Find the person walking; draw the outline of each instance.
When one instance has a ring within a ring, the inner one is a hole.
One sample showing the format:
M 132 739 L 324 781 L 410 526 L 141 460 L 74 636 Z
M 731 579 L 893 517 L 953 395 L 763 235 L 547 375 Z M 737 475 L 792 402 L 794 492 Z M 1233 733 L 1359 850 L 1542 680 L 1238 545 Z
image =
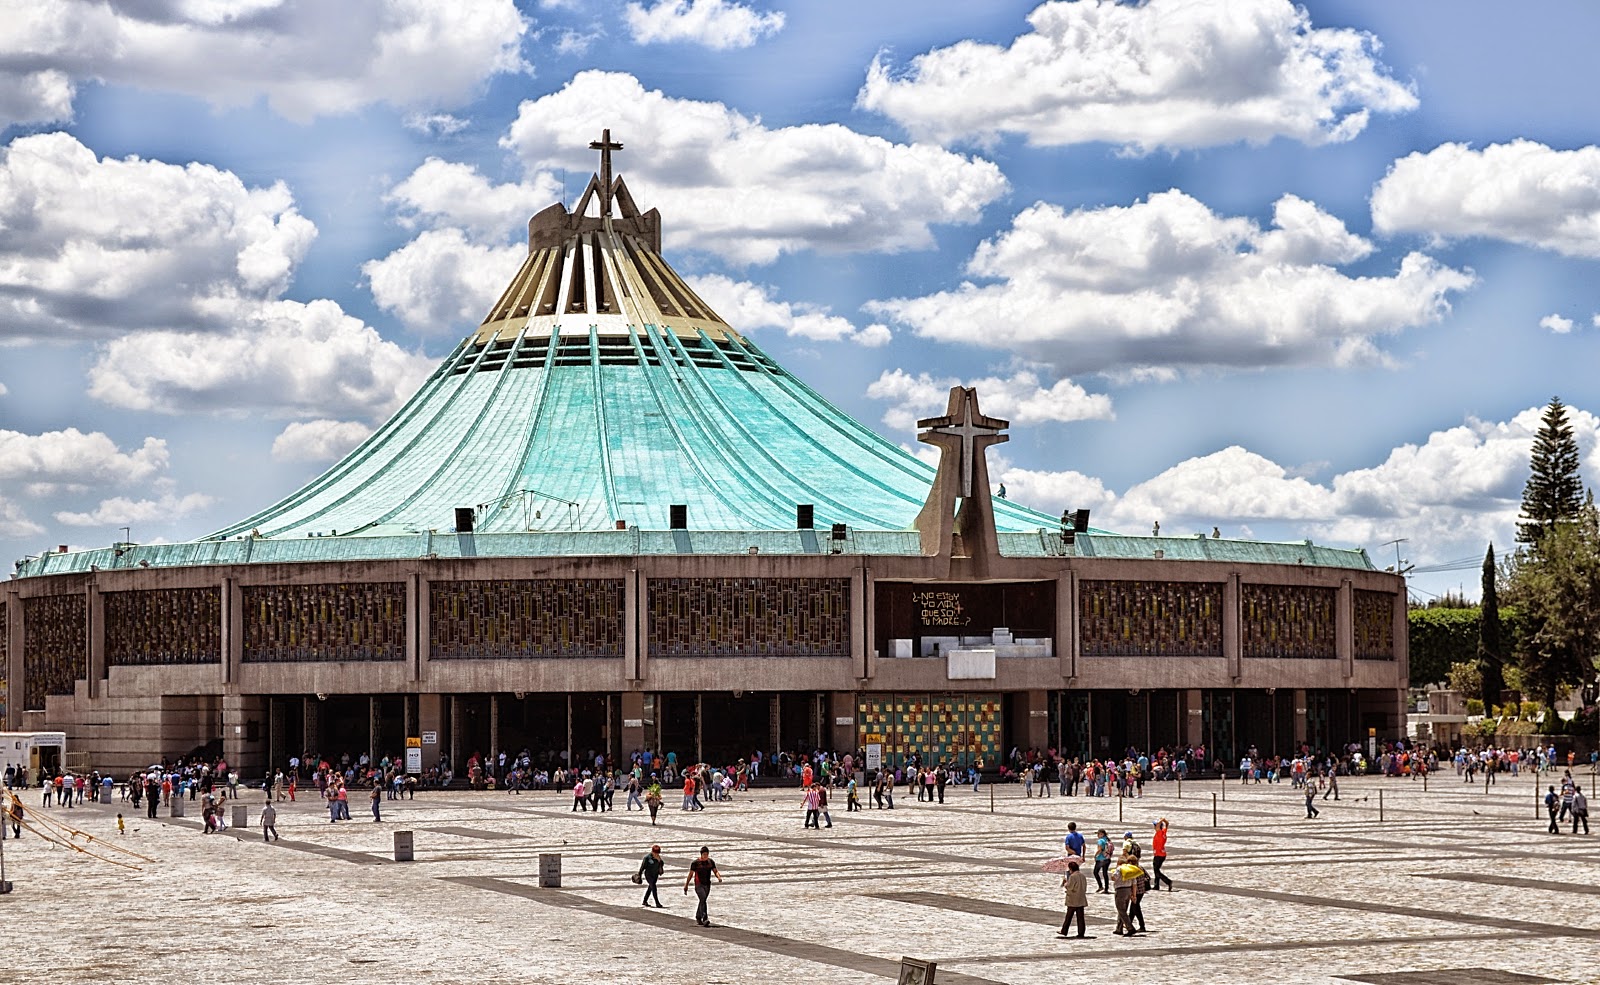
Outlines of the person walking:
M 270 794 L 261 812 L 260 818 L 264 841 L 275 840 L 279 838 L 275 827 L 276 811 Z
M 380 786 L 375 783 L 371 790 L 370 797 L 371 812 L 375 822 L 381 822 L 381 818 L 380 809 L 382 801 L 382 791 Z
M 1097 886 L 1097 893 L 1104 894 L 1111 892 L 1110 866 L 1111 860 L 1111 848 L 1107 831 L 1103 828 L 1097 830 L 1096 852 L 1094 858 L 1094 874 Z
M 1066 912 L 1062 926 L 1057 936 L 1063 938 L 1069 937 L 1068 929 L 1075 916 L 1077 924 L 1077 938 L 1085 937 L 1085 911 L 1087 904 L 1087 881 L 1078 862 L 1069 860 L 1068 872 L 1061 882 L 1064 892 Z
M 1117 912 L 1117 923 L 1114 933 L 1120 936 L 1134 936 L 1134 929 L 1131 910 L 1137 880 L 1143 875 L 1143 871 L 1130 855 L 1124 855 L 1113 874 L 1114 900 Z
M 1557 834 L 1561 833 L 1558 824 L 1558 814 L 1560 802 L 1553 785 L 1550 785 L 1544 802 L 1549 818 L 1548 833 Z
M 1582 823 L 1584 835 L 1589 834 L 1587 802 L 1580 786 L 1574 785 L 1571 803 L 1572 823 L 1572 833 L 1577 835 L 1580 822 Z
M 804 828 L 819 828 L 818 789 L 814 786 L 810 786 L 805 789 L 803 800 L 805 811 Z
M 659 896 L 657 882 L 664 871 L 665 865 L 660 845 L 653 845 L 649 853 L 642 860 L 638 873 L 645 883 L 646 887 L 642 904 L 649 907 L 654 896 L 656 908 L 663 908 Z
M 12 836 L 15 840 L 20 838 L 21 827 L 25 816 L 25 811 L 19 795 L 13 791 L 11 795 L 11 802 L 9 807 L 8 816 L 4 820 L 9 822 L 12 830 Z
M 1305 790 L 1305 796 L 1306 818 L 1311 819 L 1317 817 L 1320 813 L 1317 808 L 1315 803 L 1316 797 L 1316 791 L 1313 785 L 1308 784 Z
M 825 827 L 832 829 L 831 817 L 828 808 L 828 798 L 826 786 L 823 784 L 818 784 L 816 788 L 818 796 L 817 805 L 820 814 Z
M 658 813 L 663 801 L 660 785 L 653 780 L 646 793 L 645 802 L 649 812 L 652 826 L 656 826 Z
M 684 887 L 684 895 L 688 894 L 691 883 L 694 885 L 698 901 L 696 921 L 701 927 L 711 927 L 708 911 L 708 899 L 713 876 L 720 884 L 722 877 L 714 861 L 710 856 L 708 847 L 703 846 L 700 850 L 698 858 L 690 864 Z
M 1156 891 L 1160 890 L 1162 881 L 1166 882 L 1169 893 L 1173 889 L 1172 879 L 1162 874 L 1162 868 L 1166 859 L 1169 822 L 1164 817 L 1153 823 L 1155 830 L 1152 841 L 1152 849 L 1153 867 L 1151 877 L 1151 888 Z

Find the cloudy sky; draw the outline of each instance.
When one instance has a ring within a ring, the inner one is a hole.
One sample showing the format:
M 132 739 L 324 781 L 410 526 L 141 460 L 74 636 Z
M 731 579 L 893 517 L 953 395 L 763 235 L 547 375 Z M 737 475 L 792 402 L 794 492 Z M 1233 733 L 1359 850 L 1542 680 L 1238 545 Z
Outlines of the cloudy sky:
M 1516 16 L 1481 0 L 1149 0 L 1145 3 L 783 0 L 348 0 L 0 0 L 0 511 L 0 548 L 8 560 L 55 546 L 193 539 L 251 512 L 311 478 L 383 420 L 481 315 L 519 264 L 528 215 L 564 196 L 570 204 L 596 165 L 585 145 L 606 125 L 627 145 L 616 161 L 642 205 L 663 210 L 668 257 L 735 326 L 851 414 L 905 444 L 955 381 L 979 386 L 985 410 L 1014 424 L 990 469 L 1014 498 L 1048 511 L 1089 506 L 1097 526 L 1130 532 L 1209 533 L 1366 547 L 1381 567 L 1401 557 L 1425 570 L 1509 547 L 1538 413 L 1554 394 L 1570 403 L 1590 482 L 1599 474 L 1600 129 L 1583 93 L 1600 92 L 1600 9 L 1589 0 L 1551 0 Z M 1415 574 L 1419 596 L 1477 585 L 1474 569 Z

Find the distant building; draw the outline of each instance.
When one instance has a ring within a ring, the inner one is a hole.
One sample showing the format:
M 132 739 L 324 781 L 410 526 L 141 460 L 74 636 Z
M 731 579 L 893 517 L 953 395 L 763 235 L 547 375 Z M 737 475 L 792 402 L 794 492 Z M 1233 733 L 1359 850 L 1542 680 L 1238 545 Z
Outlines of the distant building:
M 611 181 L 608 131 L 601 166 L 573 212 L 556 203 L 530 220 L 528 258 L 486 317 L 391 420 L 326 473 L 281 501 L 195 542 L 45 553 L 0 586 L 0 722 L 11 729 L 60 730 L 100 768 L 131 769 L 214 742 L 247 776 L 302 752 L 398 755 L 408 737 L 422 738 L 425 762 L 503 750 L 588 758 L 645 748 L 722 762 L 763 750 L 820 747 L 994 762 L 1013 747 L 1057 748 L 1069 756 L 1194 743 L 1227 762 L 1250 745 L 1278 752 L 1402 734 L 1407 676 L 1404 578 L 1375 570 L 1364 552 L 1205 537 L 1122 536 L 1089 527 L 1087 512 L 1055 517 L 991 495 L 984 450 L 1006 440 L 1007 422 L 983 416 L 974 390 L 954 388 L 945 416 L 922 422 L 921 439 L 941 451 L 934 469 L 839 411 L 722 320 L 662 259 L 660 214 L 639 211 L 623 180 Z

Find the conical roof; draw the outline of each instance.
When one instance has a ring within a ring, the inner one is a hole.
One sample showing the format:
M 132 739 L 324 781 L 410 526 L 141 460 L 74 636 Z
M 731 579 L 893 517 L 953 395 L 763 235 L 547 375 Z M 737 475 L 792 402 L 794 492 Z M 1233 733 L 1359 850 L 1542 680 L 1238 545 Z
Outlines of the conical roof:
M 689 530 L 793 530 L 797 504 L 813 504 L 817 526 L 840 522 L 862 530 L 908 530 L 925 502 L 936 470 L 838 410 L 723 321 L 662 258 L 659 212 L 640 212 L 622 179 L 610 176 L 610 152 L 620 148 L 607 133 L 598 143 L 603 165 L 572 212 L 556 203 L 530 220 L 528 257 L 475 332 L 463 340 L 397 414 L 327 472 L 279 502 L 205 538 L 387 535 L 456 528 L 457 509 L 470 507 L 477 532 L 612 530 L 617 524 L 667 530 L 672 505 L 684 505 Z M 1001 500 L 994 501 L 997 530 L 1019 532 L 1056 527 L 1057 518 Z

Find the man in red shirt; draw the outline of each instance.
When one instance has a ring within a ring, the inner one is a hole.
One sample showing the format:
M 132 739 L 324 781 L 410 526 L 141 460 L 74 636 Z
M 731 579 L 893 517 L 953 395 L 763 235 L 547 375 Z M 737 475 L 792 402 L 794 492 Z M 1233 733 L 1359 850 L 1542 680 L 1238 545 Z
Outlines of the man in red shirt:
M 1169 823 L 1167 819 L 1163 818 L 1153 823 L 1155 829 L 1152 842 L 1153 871 L 1150 889 L 1158 892 L 1164 879 L 1170 893 L 1173 888 L 1173 883 L 1170 877 L 1163 876 L 1162 869 L 1167 853 L 1167 843 Z

